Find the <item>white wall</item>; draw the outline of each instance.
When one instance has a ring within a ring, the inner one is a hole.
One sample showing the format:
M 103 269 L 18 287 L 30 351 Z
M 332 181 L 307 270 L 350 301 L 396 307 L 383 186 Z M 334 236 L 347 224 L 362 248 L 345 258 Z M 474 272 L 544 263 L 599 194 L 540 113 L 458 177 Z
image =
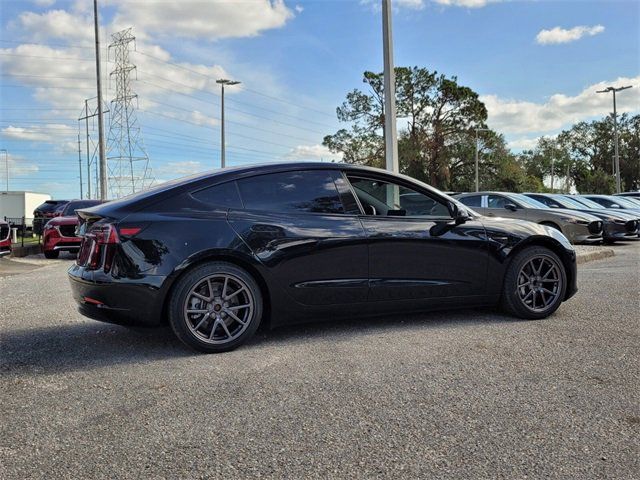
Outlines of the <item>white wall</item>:
M 25 217 L 31 219 L 33 216 L 33 212 L 36 207 L 45 201 L 51 199 L 51 195 L 31 192 L 13 192 L 0 192 L 0 218 L 4 219 L 4 217 L 18 218 Z M 28 222 L 29 226 L 32 223 Z

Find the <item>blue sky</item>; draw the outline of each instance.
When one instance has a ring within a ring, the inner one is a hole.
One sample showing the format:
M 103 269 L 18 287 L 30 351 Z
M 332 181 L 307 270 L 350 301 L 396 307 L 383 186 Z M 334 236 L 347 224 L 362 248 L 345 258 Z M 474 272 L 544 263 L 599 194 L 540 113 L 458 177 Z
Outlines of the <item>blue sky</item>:
M 227 91 L 227 158 L 229 165 L 271 160 L 335 158 L 321 146 L 323 136 L 339 128 L 334 111 L 349 90 L 360 87 L 363 70 L 381 71 L 381 15 L 378 1 L 329 1 L 247 0 L 235 1 L 101 0 L 101 36 L 105 46 L 112 32 L 131 26 L 137 38 L 137 52 L 130 55 L 138 70 L 133 87 L 139 95 L 139 123 L 155 176 L 161 181 L 219 165 L 219 89 L 214 79 L 224 77 L 242 80 L 242 85 Z M 394 0 L 395 65 L 420 66 L 458 77 L 459 82 L 478 91 L 489 110 L 489 126 L 504 134 L 514 150 L 530 147 L 540 135 L 552 135 L 576 121 L 602 117 L 611 110 L 611 97 L 593 92 L 604 85 L 624 83 L 635 87 L 619 96 L 620 111 L 640 111 L 640 1 L 560 1 Z M 77 139 L 79 114 L 85 98 L 95 96 L 90 0 L 2 0 L 0 122 L 0 147 L 9 150 L 10 189 L 44 191 L 58 197 L 79 196 Z M 106 76 L 113 67 L 104 54 L 103 71 Z M 107 101 L 113 97 L 113 89 L 103 92 Z

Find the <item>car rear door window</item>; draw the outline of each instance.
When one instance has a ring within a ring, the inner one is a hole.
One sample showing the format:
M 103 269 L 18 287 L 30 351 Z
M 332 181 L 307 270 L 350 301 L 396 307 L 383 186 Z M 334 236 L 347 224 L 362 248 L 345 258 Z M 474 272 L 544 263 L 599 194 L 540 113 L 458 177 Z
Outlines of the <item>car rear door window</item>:
M 475 196 L 471 196 L 460 198 L 458 200 L 465 205 L 471 207 L 475 207 L 480 208 L 482 205 L 482 196 L 480 195 L 473 195 Z
M 337 177 L 337 172 L 322 170 L 310 170 L 306 171 L 294 171 L 261 175 L 240 180 L 237 182 L 245 209 L 281 212 L 298 212 L 339 214 L 345 212 L 338 190 L 334 181 Z
M 192 196 L 196 199 L 212 207 L 235 208 L 242 208 L 242 204 L 236 183 L 237 182 L 229 182 L 220 184 L 192 193 Z

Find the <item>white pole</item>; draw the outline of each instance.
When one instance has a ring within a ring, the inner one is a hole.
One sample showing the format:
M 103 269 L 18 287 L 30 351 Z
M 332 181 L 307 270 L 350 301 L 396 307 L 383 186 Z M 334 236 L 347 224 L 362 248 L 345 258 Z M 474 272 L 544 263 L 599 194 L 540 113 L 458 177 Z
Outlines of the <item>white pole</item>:
M 392 19 L 391 0 L 382 0 L 383 34 L 384 68 L 384 93 L 385 125 L 384 129 L 385 149 L 386 169 L 391 172 L 395 173 L 399 173 L 398 153 L 396 123 L 395 86 L 395 77 L 393 57 Z

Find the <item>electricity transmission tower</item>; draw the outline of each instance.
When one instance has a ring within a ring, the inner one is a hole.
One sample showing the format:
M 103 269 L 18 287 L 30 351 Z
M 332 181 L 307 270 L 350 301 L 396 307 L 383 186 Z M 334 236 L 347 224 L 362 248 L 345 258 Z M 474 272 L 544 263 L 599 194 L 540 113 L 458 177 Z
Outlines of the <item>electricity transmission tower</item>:
M 115 98 L 111 101 L 110 114 L 110 121 L 107 145 L 107 160 L 109 175 L 108 183 L 111 198 L 117 198 L 146 189 L 154 183 L 154 179 L 148 156 L 145 149 L 134 105 L 137 95 L 133 92 L 131 84 L 131 72 L 135 71 L 136 66 L 131 63 L 129 57 L 130 45 L 136 43 L 130 27 L 112 35 L 112 42 L 109 46 L 109 55 L 113 54 L 115 67 L 109 76 L 115 79 Z

